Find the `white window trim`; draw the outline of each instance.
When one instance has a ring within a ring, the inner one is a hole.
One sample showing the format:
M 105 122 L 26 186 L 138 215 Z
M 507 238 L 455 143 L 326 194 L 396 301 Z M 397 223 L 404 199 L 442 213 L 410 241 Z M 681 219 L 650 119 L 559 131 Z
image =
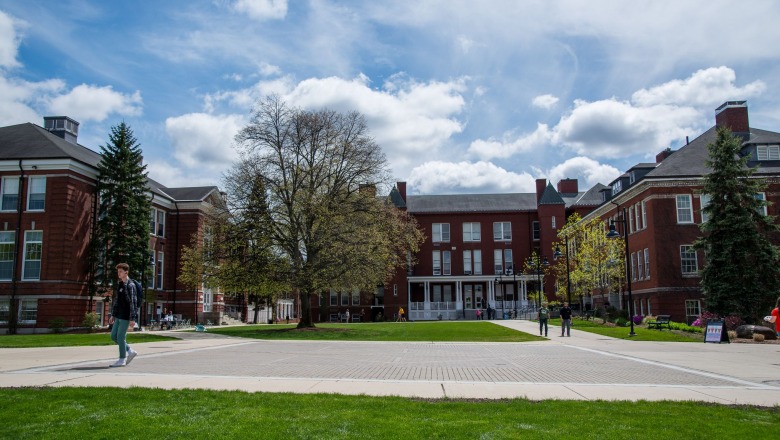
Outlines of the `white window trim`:
M 496 242 L 507 242 L 512 241 L 512 233 L 511 222 L 506 221 L 493 222 L 493 240 Z M 496 238 L 496 226 L 500 224 L 500 238 Z M 506 224 L 507 228 L 504 228 Z M 508 238 L 506 238 L 508 233 Z M 506 230 L 508 227 L 508 231 Z
M 28 179 L 28 187 L 26 205 L 26 211 L 35 212 L 44 212 L 46 205 L 45 201 L 46 197 L 46 176 L 30 176 Z M 31 209 L 30 206 L 31 199 L 34 194 L 42 194 L 44 204 L 43 208 L 37 209 Z M 43 193 L 32 193 L 33 183 L 34 180 L 38 181 L 43 180 Z
M 437 243 L 445 243 L 450 242 L 450 230 L 449 223 L 432 223 L 432 242 Z M 445 225 L 446 227 L 446 238 L 445 235 Z
M 20 196 L 19 191 L 19 176 L 5 176 L 0 183 L 3 186 L 0 189 L 0 212 L 16 212 L 18 208 L 19 201 L 17 197 L 17 202 L 13 208 L 14 209 L 2 209 L 2 200 L 6 194 L 7 182 L 12 181 L 16 181 L 17 188 L 15 194 L 18 198 Z M 8 193 L 9 196 L 13 193 Z
M 481 242 L 481 224 L 478 222 L 463 222 L 463 242 Z M 468 239 L 467 236 L 467 224 L 468 226 Z M 474 239 L 474 235 L 478 236 Z
M 695 276 L 699 274 L 698 255 L 692 245 L 680 245 L 680 249 L 679 253 L 681 266 L 681 274 L 684 276 Z M 692 261 L 694 262 L 695 266 L 695 271 L 693 272 L 689 271 L 685 271 L 685 266 L 683 258 L 683 248 L 692 250 L 691 254 L 693 255 Z
M 20 299 L 18 308 L 17 312 L 18 322 L 20 324 L 34 324 L 37 322 L 38 310 L 38 299 L 31 299 L 27 298 L 25 299 Z M 35 311 L 36 319 L 22 319 L 23 314 L 22 314 L 24 307 L 23 307 L 25 303 L 35 303 Z
M 676 206 L 676 216 L 678 224 L 693 224 L 693 217 L 692 196 L 689 194 L 679 194 L 675 196 Z M 688 212 L 689 220 L 681 221 L 680 216 L 681 210 Z M 681 198 L 687 199 L 688 207 L 681 207 L 680 204 Z
M 162 290 L 164 285 L 164 252 L 158 252 L 157 255 L 155 270 L 156 270 L 156 277 L 155 282 L 157 290 Z
M 24 233 L 23 259 L 22 264 L 22 281 L 39 281 L 42 270 L 43 246 L 43 230 L 29 230 Z M 39 269 L 38 277 L 34 278 L 28 278 L 26 274 L 26 263 L 28 262 L 27 255 L 27 244 L 40 243 L 41 245 L 41 260 L 28 260 L 31 261 L 39 261 L 41 265 Z M 41 241 L 28 241 L 28 234 L 37 232 L 41 232 Z
M 11 281 L 13 277 L 13 269 L 15 254 L 14 256 L 14 251 L 15 235 L 14 231 L 0 231 L 0 235 L 6 236 L 10 237 L 10 241 L 0 241 L 0 244 L 5 245 L 11 245 L 10 260 L 3 260 L 7 263 L 11 263 L 11 275 L 7 278 L 0 278 L 0 281 Z
M 477 249 L 476 249 L 472 251 L 472 261 L 474 265 L 473 269 L 475 275 L 481 275 L 482 273 L 482 260 L 481 256 L 482 256 L 481 250 Z

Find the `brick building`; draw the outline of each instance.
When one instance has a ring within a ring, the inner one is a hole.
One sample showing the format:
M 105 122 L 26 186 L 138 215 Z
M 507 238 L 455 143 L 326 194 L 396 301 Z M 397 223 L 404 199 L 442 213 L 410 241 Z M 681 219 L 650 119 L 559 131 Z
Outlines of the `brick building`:
M 741 155 L 750 157 L 748 166 L 756 168 L 755 177 L 767 179 L 768 185 L 767 192 L 755 195 L 768 201 L 765 214 L 778 215 L 780 196 L 780 133 L 750 127 L 746 101 L 730 101 L 716 108 L 715 125 L 676 151 L 667 150 L 657 155 L 655 163 L 638 164 L 613 181 L 603 194 L 605 202 L 588 215 L 608 219 L 622 219 L 622 210 L 626 208 L 632 285 L 632 296 L 636 313 L 644 315 L 670 314 L 673 321 L 691 323 L 706 307 L 700 287 L 700 273 L 704 265 L 704 254 L 693 249 L 693 243 L 701 235 L 699 226 L 704 220 L 701 209 L 707 202 L 707 195 L 702 193 L 703 179 L 709 172 L 706 162 L 709 156 L 707 145 L 715 141 L 718 126 L 728 127 L 743 140 Z M 610 295 L 598 296 L 593 299 L 597 305 L 607 302 L 625 309 L 626 298 L 619 291 Z M 622 234 L 623 222 L 617 222 L 617 226 Z
M 29 123 L 0 128 L 0 328 L 7 328 L 12 300 L 18 311 L 18 332 L 23 333 L 47 331 L 51 319 L 63 318 L 67 327 L 78 327 L 86 312 L 97 312 L 104 323 L 109 306 L 98 296 L 90 297 L 91 276 L 87 261 L 87 254 L 97 209 L 96 200 L 99 154 L 78 144 L 78 122 L 66 117 L 46 117 L 43 127 Z M 149 240 L 151 277 L 146 280 L 147 300 L 143 312 L 145 322 L 166 308 L 186 319 L 203 319 L 222 312 L 222 298 L 207 291 L 186 290 L 177 280 L 180 269 L 179 259 L 182 246 L 189 245 L 192 237 L 199 230 L 206 207 L 222 200 L 217 187 L 168 188 L 148 178 L 147 191 L 152 205 Z

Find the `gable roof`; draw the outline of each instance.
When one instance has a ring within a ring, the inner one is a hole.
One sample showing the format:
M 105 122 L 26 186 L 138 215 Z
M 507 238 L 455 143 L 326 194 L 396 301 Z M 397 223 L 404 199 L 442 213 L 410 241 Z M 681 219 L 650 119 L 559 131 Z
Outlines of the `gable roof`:
M 3 159 L 55 159 L 66 158 L 73 159 L 96 168 L 101 160 L 100 154 L 81 145 L 69 142 L 32 123 L 0 127 L 0 149 Z

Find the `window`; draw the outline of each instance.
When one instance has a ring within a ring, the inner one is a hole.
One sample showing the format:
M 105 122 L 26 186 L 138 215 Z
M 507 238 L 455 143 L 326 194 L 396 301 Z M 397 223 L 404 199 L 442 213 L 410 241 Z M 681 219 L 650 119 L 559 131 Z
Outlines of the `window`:
M 37 176 L 29 178 L 29 185 L 27 205 L 27 210 L 34 211 L 43 211 L 45 208 L 45 200 L 46 178 L 45 176 Z
M 780 145 L 757 145 L 757 160 L 761 161 L 772 160 L 780 160 Z
M 691 195 L 676 195 L 677 217 L 677 223 L 684 224 L 693 222 L 692 208 L 691 199 Z
M 353 291 L 352 296 L 352 305 L 359 305 L 360 303 L 360 293 L 357 289 Z
M 648 227 L 647 226 L 646 202 L 644 201 L 641 202 L 642 217 L 642 221 L 643 229 Z
M 697 255 L 692 245 L 681 245 L 680 248 L 680 254 L 681 262 L 682 274 L 687 274 L 689 275 L 698 273 L 698 268 Z
M 154 235 L 156 231 L 156 209 L 151 207 L 150 212 L 150 234 Z
M 330 296 L 330 306 L 338 306 L 338 294 L 336 291 L 332 290 L 331 289 Z
M 764 202 L 762 206 L 757 209 L 758 213 L 766 217 L 767 213 L 766 198 L 765 193 L 761 192 L 763 193 L 758 193 L 754 195 L 755 199 L 759 200 Z
M 636 230 L 639 230 L 644 229 L 644 225 L 642 223 L 641 205 L 638 202 L 635 206 L 634 210 L 635 214 L 635 222 Z
M 711 196 L 707 194 L 701 194 L 700 198 L 700 202 L 701 222 L 705 223 L 709 220 L 709 216 L 705 213 L 705 208 L 709 205 L 711 200 Z
M 634 215 L 634 208 L 633 206 L 628 208 L 628 214 L 629 232 L 631 233 L 635 232 Z
M 645 247 L 644 251 L 645 271 L 645 278 L 648 279 L 650 278 L 650 266 L 649 249 Z
M 19 194 L 19 179 L 15 177 L 4 177 L 2 180 L 2 206 L 0 206 L 0 210 L 5 211 L 16 211 L 18 207 Z
M 164 237 L 165 235 L 165 211 L 159 210 L 157 210 L 157 236 Z
M 636 278 L 638 279 L 642 279 L 644 275 L 643 268 L 643 260 L 641 251 L 636 253 L 637 263 L 637 273 Z
M 441 275 L 441 251 L 433 251 L 432 256 L 432 263 L 433 275 Z
M 152 272 L 151 276 L 148 277 L 147 282 L 147 288 L 150 289 L 154 289 L 155 275 L 154 275 L 156 267 L 155 260 L 155 251 L 153 250 L 151 251 L 150 252 L 149 258 L 149 263 L 151 267 Z
M 42 231 L 26 231 L 25 236 L 24 259 L 22 280 L 39 280 L 41 271 L 42 245 Z
M 11 280 L 13 275 L 14 259 L 14 231 L 2 231 L 0 234 L 0 280 Z
M 472 222 L 467 223 L 463 223 L 463 242 L 477 242 L 481 241 L 481 228 L 480 223 Z
M 510 276 L 513 272 L 513 260 L 512 249 L 504 249 L 504 273 Z
M 164 289 L 163 288 L 164 258 L 164 252 L 157 252 L 156 271 L 156 288 L 160 290 Z
M 619 180 L 615 182 L 612 187 L 612 195 L 615 195 L 622 191 L 622 181 Z
M 9 307 L 10 302 L 9 298 L 4 300 L 0 300 L 0 324 L 7 324 L 10 318 Z
M 435 223 L 432 225 L 433 237 L 432 242 L 450 242 L 450 225 L 445 223 Z
M 344 292 L 342 292 L 340 296 L 341 298 L 341 305 L 344 306 L 348 306 L 349 304 L 349 300 L 350 296 L 348 293 Z
M 503 273 L 503 265 L 502 261 L 503 253 L 501 249 L 494 249 L 494 274 L 499 275 Z
M 442 275 L 451 275 L 451 251 L 442 251 Z
M 551 219 L 551 227 L 552 229 L 556 229 L 556 219 L 554 215 Z
M 689 317 L 694 317 L 698 318 L 701 313 L 701 305 L 699 300 L 685 300 L 686 315 Z
M 19 318 L 19 322 L 27 324 L 35 323 L 37 319 L 37 300 L 31 299 L 25 299 L 20 301 Z
M 213 298 L 213 291 L 210 289 L 204 289 L 203 304 L 203 312 L 211 312 L 212 310 Z
M 630 256 L 631 266 L 631 279 L 636 281 L 637 277 L 636 262 L 635 260 L 636 254 L 631 252 Z
M 464 264 L 464 275 L 471 275 L 473 274 L 478 275 L 482 274 L 481 250 L 467 250 L 463 252 Z
M 535 242 L 536 241 L 540 240 L 540 225 L 538 221 L 533 221 L 532 224 L 532 238 Z
M 493 229 L 494 241 L 509 241 L 512 239 L 511 230 L 511 222 L 494 222 Z

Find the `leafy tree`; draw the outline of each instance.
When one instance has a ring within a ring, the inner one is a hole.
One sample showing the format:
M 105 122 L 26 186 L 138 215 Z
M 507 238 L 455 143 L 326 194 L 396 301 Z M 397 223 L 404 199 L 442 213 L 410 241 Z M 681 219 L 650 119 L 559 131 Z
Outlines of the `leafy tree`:
M 129 126 L 123 122 L 112 128 L 107 145 L 101 147 L 102 158 L 98 166 L 99 171 L 98 194 L 99 199 L 97 224 L 92 242 L 91 258 L 94 269 L 94 284 L 100 285 L 102 289 L 109 289 L 116 278 L 115 266 L 122 261 L 130 264 L 130 278 L 141 280 L 148 266 L 149 256 L 150 200 L 147 194 L 147 180 L 146 166 L 142 164 L 142 151 Z
M 722 315 L 737 314 L 748 322 L 757 322 L 771 309 L 779 291 L 780 267 L 778 263 L 778 250 L 769 237 L 779 229 L 774 217 L 763 215 L 766 202 L 755 197 L 767 187 L 763 180 L 753 177 L 755 170 L 747 166 L 749 156 L 740 157 L 741 140 L 725 128 L 719 128 L 715 142 L 708 145 L 709 157 L 707 164 L 711 171 L 705 178 L 703 192 L 709 196 L 709 202 L 703 210 L 709 220 L 701 225 L 703 235 L 696 243 L 696 248 L 705 251 L 706 263 L 702 272 L 701 284 L 705 297 L 707 310 Z
M 388 180 L 385 158 L 380 148 L 370 136 L 363 116 L 356 112 L 344 114 L 329 110 L 307 111 L 289 107 L 276 96 L 270 96 L 260 102 L 249 123 L 236 137 L 243 157 L 227 178 L 227 190 L 234 200 L 244 200 L 241 190 L 259 178 L 267 194 L 267 214 L 262 222 L 273 252 L 287 263 L 286 281 L 293 293 L 300 295 L 302 315 L 298 327 L 312 327 L 311 298 L 328 290 L 371 290 L 391 278 L 399 268 L 405 266 L 407 252 L 415 253 L 423 237 L 410 217 L 375 196 L 375 188 Z
M 615 290 L 619 290 L 620 280 L 624 278 L 624 248 L 623 239 L 606 239 L 606 233 L 607 229 L 604 221 L 598 218 L 584 220 L 576 213 L 567 218 L 567 224 L 557 232 L 560 241 L 554 244 L 564 252 L 566 247 L 566 239 L 568 239 L 569 253 L 569 273 L 572 290 L 571 295 L 574 300 L 595 292 L 602 294 Z M 566 276 L 566 258 L 562 256 L 552 268 L 559 282 L 559 295 L 563 299 L 568 299 Z

